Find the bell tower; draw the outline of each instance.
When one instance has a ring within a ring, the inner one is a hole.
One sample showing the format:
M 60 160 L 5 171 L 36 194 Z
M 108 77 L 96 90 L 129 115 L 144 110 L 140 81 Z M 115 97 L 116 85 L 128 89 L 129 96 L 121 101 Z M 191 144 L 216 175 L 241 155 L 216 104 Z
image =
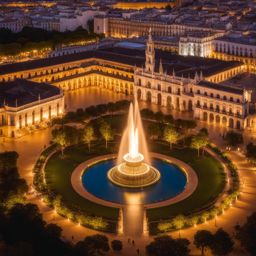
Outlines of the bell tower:
M 154 72 L 155 64 L 155 55 L 154 42 L 152 38 L 152 32 L 150 27 L 149 34 L 146 47 L 146 59 L 145 68 L 147 72 Z

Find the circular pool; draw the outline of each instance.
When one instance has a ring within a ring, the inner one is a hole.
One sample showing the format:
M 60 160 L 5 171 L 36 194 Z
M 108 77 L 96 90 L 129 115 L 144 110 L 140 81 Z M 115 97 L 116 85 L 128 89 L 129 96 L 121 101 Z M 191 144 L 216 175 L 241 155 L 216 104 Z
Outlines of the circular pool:
M 116 164 L 114 159 L 108 159 L 110 160 L 100 161 L 85 169 L 82 176 L 82 184 L 87 191 L 91 194 L 101 199 L 115 203 L 122 204 L 131 203 L 146 204 L 150 204 L 167 200 L 167 199 L 174 198 L 184 190 L 187 182 L 186 174 L 177 166 L 175 165 L 160 159 L 154 159 L 152 162 L 152 166 L 159 170 L 161 177 L 159 181 L 153 185 L 143 188 L 128 188 L 120 187 L 114 184 L 108 179 L 107 174 L 110 168 L 111 168 Z

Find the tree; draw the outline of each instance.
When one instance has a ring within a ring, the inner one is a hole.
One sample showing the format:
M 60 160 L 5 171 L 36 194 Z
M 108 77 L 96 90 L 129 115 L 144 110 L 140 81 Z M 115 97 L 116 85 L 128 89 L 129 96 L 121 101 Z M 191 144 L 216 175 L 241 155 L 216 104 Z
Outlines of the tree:
M 201 249 L 201 255 L 204 255 L 205 248 L 210 247 L 213 241 L 213 236 L 211 232 L 206 230 L 199 230 L 194 236 L 194 244 L 197 248 Z
M 92 126 L 88 125 L 85 128 L 83 137 L 83 141 L 88 144 L 88 147 L 90 153 L 90 147 L 92 139 L 93 141 L 94 135 L 94 131 Z
M 61 228 L 53 224 L 47 225 L 45 221 L 43 220 L 41 215 L 37 206 L 32 204 L 17 204 L 6 212 L 4 218 L 4 222 L 1 222 L 3 219 L 1 215 L 0 222 L 0 230 L 1 240 L 7 242 L 11 247 L 11 251 L 17 251 L 17 253 L 12 253 L 12 255 L 36 255 L 40 256 L 47 255 L 72 255 L 72 249 L 71 245 L 67 242 L 62 241 L 60 237 L 61 232 Z M 41 245 L 43 240 L 43 246 Z
M 194 136 L 193 137 L 191 143 L 191 148 L 193 148 L 197 150 L 198 152 L 198 158 L 200 155 L 200 149 L 206 147 L 208 143 L 208 141 L 207 137 L 202 135 L 203 134 L 198 133 L 200 134 L 198 134 Z
M 108 239 L 106 236 L 98 234 L 95 235 L 89 236 L 88 236 L 82 241 L 78 242 L 76 245 L 76 250 L 78 255 L 83 255 L 94 256 L 102 254 L 104 252 L 108 252 L 110 248 L 109 245 Z
M 213 241 L 210 246 L 211 249 L 214 255 L 223 256 L 227 255 L 232 252 L 234 244 L 234 243 L 228 233 L 226 232 L 222 229 L 218 229 L 216 233 L 213 236 Z
M 63 156 L 64 152 L 64 148 L 66 147 L 68 143 L 67 142 L 67 137 L 65 133 L 64 129 L 60 129 L 52 132 L 53 138 L 53 142 L 57 144 L 60 147 L 62 156 Z
M 189 250 L 188 245 L 189 247 L 189 241 L 186 239 L 173 239 L 172 237 L 168 236 L 159 236 L 161 237 L 156 237 L 153 242 L 146 246 L 146 250 L 149 256 L 169 256 L 171 255 L 174 256 L 185 256 L 189 255 Z
M 179 135 L 177 131 L 172 127 L 170 126 L 166 126 L 164 129 L 164 140 L 168 142 L 170 146 L 170 149 L 172 149 L 172 144 L 177 142 L 179 137 Z
M 111 242 L 111 246 L 114 251 L 121 251 L 123 247 L 122 242 L 123 241 L 118 240 L 114 240 Z
M 171 11 L 172 9 L 171 5 L 169 4 L 168 5 L 167 4 L 165 8 L 167 11 Z
M 250 254 L 251 255 L 256 255 L 256 235 L 255 237 L 256 231 L 256 212 L 253 213 L 253 214 L 248 217 L 246 223 L 242 226 L 236 226 L 236 237 L 240 242 L 242 247 L 246 249 Z
M 174 219 L 173 217 L 172 223 L 173 227 L 179 230 L 179 237 L 180 235 L 180 229 L 182 229 L 184 227 L 186 220 L 184 216 L 182 215 L 177 215 Z
M 19 173 L 17 168 L 17 164 L 18 154 L 15 152 L 3 152 L 5 153 L 0 153 L 0 207 L 3 207 L 9 209 L 13 207 L 16 203 L 24 203 L 24 196 L 27 191 L 28 191 L 28 187 L 25 180 L 20 178 Z
M 187 222 L 190 226 L 194 226 L 198 223 L 199 219 L 199 217 L 195 215 L 191 217 L 190 217 Z
M 113 136 L 110 124 L 104 121 L 103 121 L 100 127 L 100 132 L 103 137 L 105 140 L 106 149 L 108 146 L 108 141 L 112 139 L 113 137 Z
M 160 128 L 158 123 L 153 122 L 148 125 L 148 129 L 149 137 L 153 139 L 156 138 L 158 138 L 160 136 L 161 132 Z
M 199 131 L 199 133 L 200 135 L 208 137 L 209 133 L 207 128 L 201 128 Z
M 249 143 L 246 148 L 246 156 L 249 160 L 251 163 L 255 165 L 256 163 L 256 145 L 252 144 L 254 143 Z
M 243 144 L 243 135 L 240 133 L 235 132 L 231 131 L 227 132 L 227 133 L 225 137 L 225 140 L 228 146 L 233 147 L 237 147 L 242 144 Z

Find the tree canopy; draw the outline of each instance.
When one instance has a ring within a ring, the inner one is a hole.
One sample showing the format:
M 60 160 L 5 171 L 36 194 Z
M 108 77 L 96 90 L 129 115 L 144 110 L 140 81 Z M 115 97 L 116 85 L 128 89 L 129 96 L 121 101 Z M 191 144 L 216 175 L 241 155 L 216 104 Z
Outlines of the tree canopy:
M 225 137 L 225 140 L 228 146 L 233 147 L 237 147 L 243 143 L 243 135 L 240 133 L 235 132 L 231 131 L 227 132 L 227 133 Z
M 255 166 L 256 162 L 256 145 L 252 143 L 249 143 L 246 148 L 246 156 Z
M 197 231 L 194 237 L 194 243 L 197 248 L 201 249 L 201 255 L 204 255 L 205 249 L 210 247 L 213 241 L 213 236 L 211 232 L 206 230 L 201 230 Z
M 149 244 L 146 248 L 148 255 L 153 256 L 171 256 L 169 255 L 176 256 L 185 256 L 189 255 L 189 250 L 188 245 L 189 247 L 189 241 L 186 239 L 173 239 L 172 237 L 168 236 L 162 236 L 154 238 L 154 241 Z
M 100 129 L 99 129 L 101 134 L 105 141 L 106 147 L 107 149 L 108 145 L 108 141 L 112 139 L 113 137 L 113 132 L 109 123 L 105 121 L 102 121 L 101 126 L 100 124 Z
M 197 150 L 198 152 L 198 157 L 200 154 L 200 149 L 204 149 L 207 145 L 208 144 L 208 140 L 207 136 L 206 136 L 202 133 L 199 132 L 198 134 L 192 137 L 191 146 L 191 148 L 193 148 Z
M 175 128 L 173 128 L 173 127 L 169 125 L 164 128 L 164 140 L 168 142 L 170 146 L 170 150 L 172 148 L 172 144 L 176 143 L 178 141 L 179 135 Z
M 214 234 L 212 243 L 210 246 L 211 250 L 214 255 L 223 256 L 227 255 L 232 252 L 234 244 L 234 243 L 229 234 L 222 229 L 218 229 L 215 234 Z
M 250 254 L 251 255 L 256 255 L 256 212 L 253 213 L 253 214 L 248 217 L 246 223 L 242 226 L 236 226 L 236 237 L 240 242 L 242 247 L 246 249 Z

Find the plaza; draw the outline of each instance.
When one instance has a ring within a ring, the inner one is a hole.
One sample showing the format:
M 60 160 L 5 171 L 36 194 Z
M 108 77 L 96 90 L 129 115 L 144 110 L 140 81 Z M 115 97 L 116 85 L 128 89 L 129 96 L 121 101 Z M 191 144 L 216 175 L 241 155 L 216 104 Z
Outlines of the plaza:
M 14 3 L 15 15 L 20 15 L 21 21 L 16 31 L 5 19 L 0 20 L 0 27 L 11 27 L 10 31 L 0 31 L 6 38 L 0 40 L 0 51 L 8 63 L 0 67 L 0 255 L 25 256 L 65 255 L 71 256 L 121 255 L 130 256 L 255 255 L 256 181 L 256 124 L 255 27 L 250 23 L 254 17 L 255 3 L 249 0 L 246 4 L 238 0 L 226 3 L 210 4 L 204 1 L 178 0 L 169 5 L 162 1 L 154 8 L 154 3 L 101 3 L 97 1 L 82 3 L 32 3 L 28 5 Z M 57 16 L 53 19 L 38 20 L 35 13 L 43 10 Z M 21 53 L 31 44 L 37 50 Z M 9 17 L 0 7 L 0 16 Z M 23 22 L 30 24 L 30 28 L 22 28 Z M 21 8 L 28 8 L 21 16 Z M 6 11 L 13 7 L 5 4 Z M 43 30 L 35 26 L 47 26 Z M 13 50 L 15 44 L 21 48 Z

